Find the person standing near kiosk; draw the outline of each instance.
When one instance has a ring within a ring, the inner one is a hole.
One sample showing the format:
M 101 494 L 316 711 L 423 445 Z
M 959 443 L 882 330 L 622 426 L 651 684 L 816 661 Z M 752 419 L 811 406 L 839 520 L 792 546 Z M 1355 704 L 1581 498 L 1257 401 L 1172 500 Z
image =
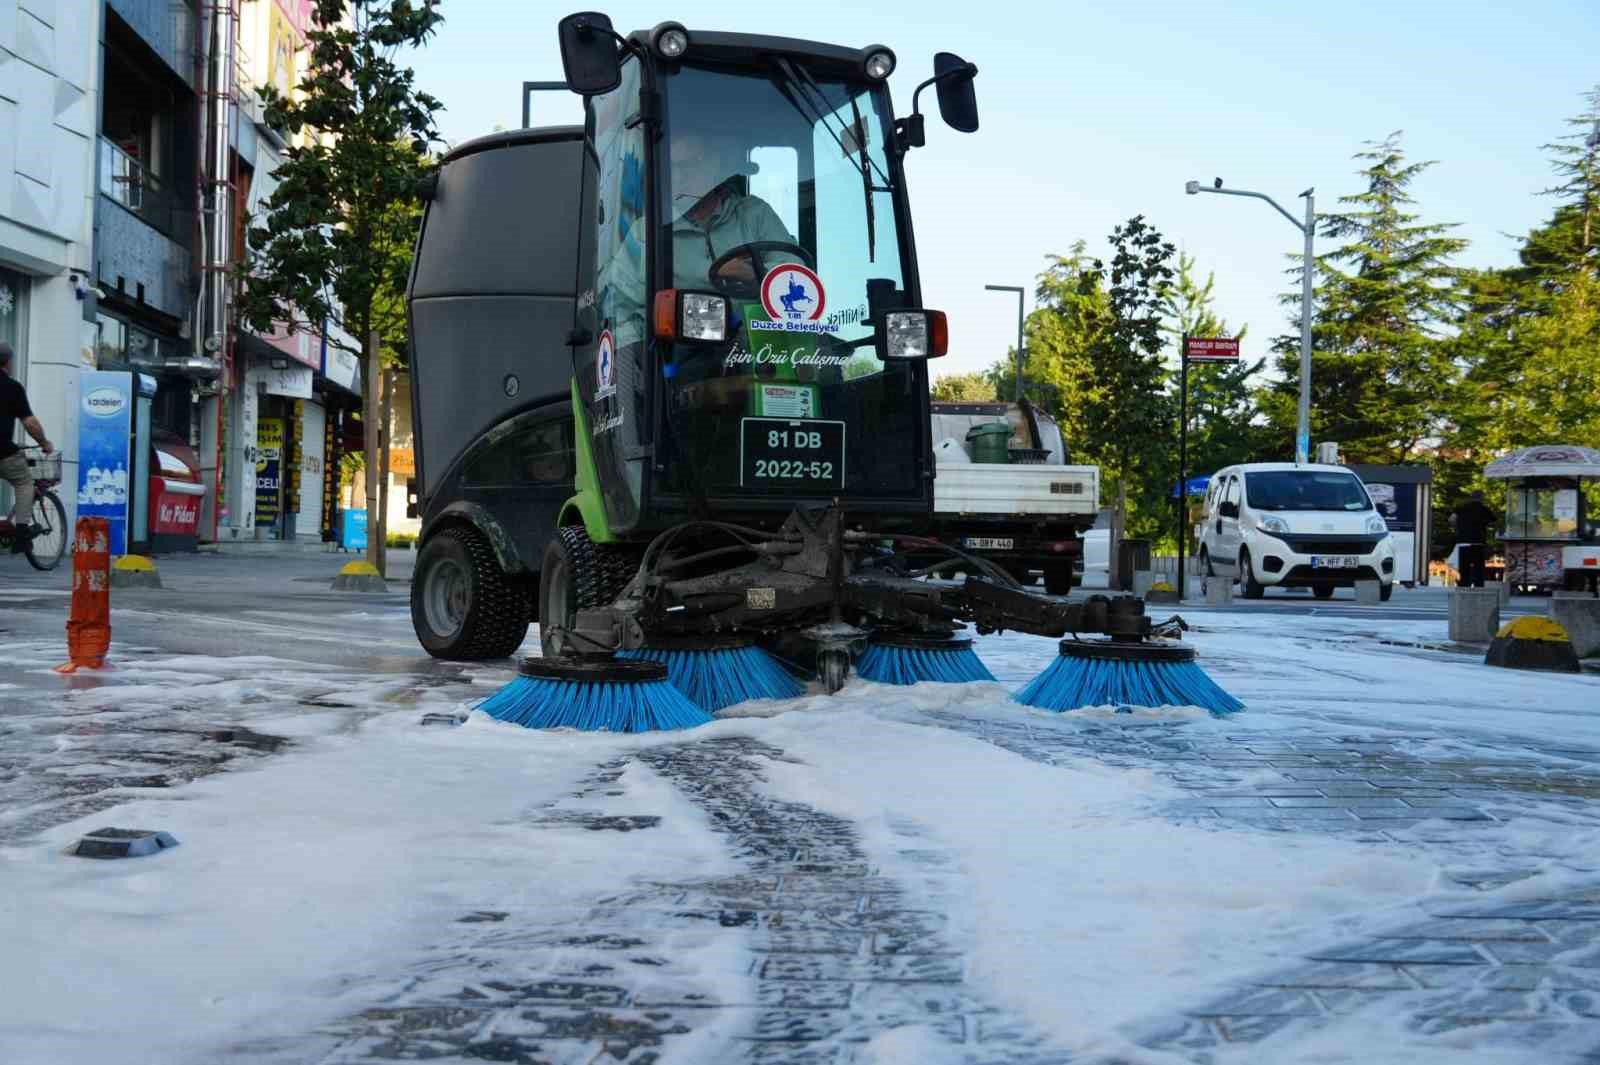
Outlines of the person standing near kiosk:
M 1459 587 L 1480 588 L 1484 586 L 1485 550 L 1488 533 L 1497 519 L 1493 511 L 1484 503 L 1482 491 L 1474 491 L 1469 498 L 1453 512 L 1451 520 L 1456 536 L 1460 577 Z

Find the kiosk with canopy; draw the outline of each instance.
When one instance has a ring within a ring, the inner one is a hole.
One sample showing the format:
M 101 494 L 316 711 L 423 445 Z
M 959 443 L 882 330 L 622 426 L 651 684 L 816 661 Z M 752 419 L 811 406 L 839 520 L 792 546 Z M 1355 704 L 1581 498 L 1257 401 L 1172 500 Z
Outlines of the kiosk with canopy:
M 1600 581 L 1600 450 L 1571 445 L 1543 445 L 1521 449 L 1490 464 L 1485 470 L 1485 478 L 1507 482 L 1504 529 L 1505 581 L 1520 591 L 1595 590 Z

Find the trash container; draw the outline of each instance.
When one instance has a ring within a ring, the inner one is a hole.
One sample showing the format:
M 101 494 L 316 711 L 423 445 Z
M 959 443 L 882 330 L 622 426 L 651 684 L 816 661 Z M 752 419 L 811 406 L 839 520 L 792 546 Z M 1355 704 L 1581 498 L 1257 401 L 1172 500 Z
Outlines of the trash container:
M 1011 428 L 1007 422 L 993 422 L 972 427 L 966 434 L 966 440 L 970 446 L 973 462 L 980 463 L 1008 464 L 1010 460 L 1008 445 L 1011 434 Z
M 1131 591 L 1133 587 L 1133 574 L 1138 571 L 1151 569 L 1151 546 L 1149 540 L 1135 539 L 1123 539 L 1119 545 L 1117 564 L 1118 587 L 1125 591 Z

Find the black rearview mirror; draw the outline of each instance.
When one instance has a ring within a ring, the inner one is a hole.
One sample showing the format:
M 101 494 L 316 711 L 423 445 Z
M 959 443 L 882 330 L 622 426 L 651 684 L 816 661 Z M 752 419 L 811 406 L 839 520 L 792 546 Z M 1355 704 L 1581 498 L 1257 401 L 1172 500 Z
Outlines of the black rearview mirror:
M 937 79 L 936 90 L 941 116 L 948 126 L 960 132 L 971 133 L 979 128 L 974 82 L 977 68 L 953 53 L 939 52 L 934 56 L 934 72 Z
M 565 79 L 571 90 L 586 97 L 607 93 L 616 88 L 621 82 L 621 62 L 610 20 L 606 15 L 595 12 L 580 12 L 565 17 L 557 24 Z

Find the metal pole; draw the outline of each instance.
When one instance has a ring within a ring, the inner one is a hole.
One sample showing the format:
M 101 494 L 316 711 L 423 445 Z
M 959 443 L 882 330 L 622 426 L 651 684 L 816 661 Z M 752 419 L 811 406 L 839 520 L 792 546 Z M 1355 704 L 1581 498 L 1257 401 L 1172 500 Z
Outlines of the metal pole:
M 1184 333 L 1181 340 L 1180 357 L 1180 454 L 1179 458 L 1180 504 L 1178 518 L 1177 569 L 1177 587 L 1178 601 L 1182 603 L 1186 590 L 1185 547 L 1187 528 L 1187 381 L 1188 369 L 1187 346 L 1188 334 Z
M 1018 299 L 1018 317 L 1016 359 L 1016 377 L 1014 402 L 1020 403 L 1023 392 L 1023 346 L 1024 324 L 1024 292 L 1019 288 L 1017 293 Z
M 1309 463 L 1310 428 L 1309 424 L 1310 390 L 1312 367 L 1312 316 L 1315 266 L 1314 249 L 1315 226 L 1314 189 L 1308 189 L 1303 195 L 1306 201 L 1304 231 L 1304 262 L 1302 292 L 1300 381 L 1297 430 L 1296 464 Z

